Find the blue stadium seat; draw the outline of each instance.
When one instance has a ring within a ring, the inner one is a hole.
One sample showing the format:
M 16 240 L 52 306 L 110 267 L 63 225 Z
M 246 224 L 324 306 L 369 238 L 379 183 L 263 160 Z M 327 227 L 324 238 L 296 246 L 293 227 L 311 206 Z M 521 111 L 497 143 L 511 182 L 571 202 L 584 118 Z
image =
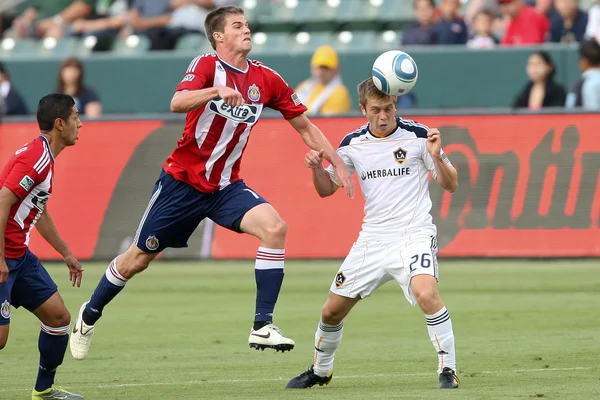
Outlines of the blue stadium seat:
M 176 45 L 175 50 L 179 52 L 186 52 L 199 54 L 202 53 L 206 53 L 214 51 L 211 46 L 207 38 L 202 34 L 188 34 L 183 36 L 178 40 Z
M 22 56 L 35 55 L 36 53 L 38 44 L 36 40 L 30 39 L 20 39 L 16 40 L 12 39 L 5 39 L 0 42 L 0 58 L 8 58 L 12 56 Z
M 255 54 L 279 54 L 288 52 L 292 41 L 292 39 L 288 33 L 272 32 L 258 32 L 253 35 L 253 44 L 251 56 Z
M 150 47 L 150 40 L 146 36 L 142 35 L 132 35 L 124 39 L 116 39 L 113 45 L 112 51 L 120 55 L 138 55 L 147 52 Z

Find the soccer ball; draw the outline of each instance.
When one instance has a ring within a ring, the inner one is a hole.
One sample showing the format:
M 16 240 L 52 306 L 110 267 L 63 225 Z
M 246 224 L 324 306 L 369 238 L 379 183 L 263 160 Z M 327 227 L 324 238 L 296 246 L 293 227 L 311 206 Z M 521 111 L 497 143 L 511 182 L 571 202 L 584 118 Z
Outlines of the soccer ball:
M 372 69 L 372 79 L 376 87 L 383 92 L 389 95 L 396 96 L 402 95 L 408 93 L 414 86 L 418 78 L 418 69 L 416 64 L 410 55 L 402 51 L 396 50 L 392 50 L 383 53 L 374 62 Z

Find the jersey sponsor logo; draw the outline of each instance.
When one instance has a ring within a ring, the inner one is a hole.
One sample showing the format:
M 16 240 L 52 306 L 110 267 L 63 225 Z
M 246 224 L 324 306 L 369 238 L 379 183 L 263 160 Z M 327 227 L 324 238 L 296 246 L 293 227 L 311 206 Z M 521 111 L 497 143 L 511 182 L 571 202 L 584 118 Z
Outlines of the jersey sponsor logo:
M 11 315 L 11 309 L 10 304 L 7 299 L 0 305 L 0 316 L 1 316 L 6 319 L 9 319 Z
M 194 80 L 195 79 L 195 75 L 193 74 L 189 74 L 185 75 L 181 82 L 190 82 Z
M 260 95 L 261 95 L 260 91 L 257 85 L 255 84 L 254 84 L 250 86 L 248 90 L 248 97 L 251 101 L 256 102 L 260 99 Z
M 43 191 L 41 191 L 35 195 L 32 199 L 32 201 L 33 205 L 41 211 L 43 211 L 50 196 L 50 193 Z
M 240 106 L 232 106 L 225 103 L 223 99 L 219 98 L 211 101 L 209 104 L 209 109 L 214 112 L 228 119 L 238 122 L 251 124 L 257 121 L 258 115 L 258 106 L 245 104 Z
M 361 179 L 364 181 L 370 179 L 374 179 L 392 177 L 399 177 L 406 176 L 410 175 L 410 167 L 403 167 L 399 168 L 381 169 L 369 171 L 363 171 L 361 174 Z
M 159 239 L 152 235 L 147 238 L 145 244 L 148 249 L 149 250 L 153 251 L 159 248 Z
M 407 159 L 407 151 L 400 147 L 393 152 L 395 161 L 400 164 L 403 164 Z
M 294 105 L 298 106 L 298 105 L 302 104 L 302 103 L 297 94 L 294 92 L 291 96 L 292 102 L 293 100 Z
M 346 279 L 345 275 L 341 272 L 338 272 L 337 276 L 336 274 L 335 283 L 337 288 L 340 288 L 344 283 Z
M 29 192 L 33 187 L 35 183 L 34 180 L 27 175 L 25 175 L 20 182 L 20 186 L 24 189 Z

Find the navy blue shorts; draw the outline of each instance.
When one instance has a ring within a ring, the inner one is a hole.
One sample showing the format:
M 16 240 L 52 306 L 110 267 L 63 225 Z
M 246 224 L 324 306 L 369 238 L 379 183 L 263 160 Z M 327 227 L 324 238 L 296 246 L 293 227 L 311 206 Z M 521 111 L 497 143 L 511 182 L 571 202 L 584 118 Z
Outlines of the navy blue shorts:
M 242 217 L 251 209 L 267 201 L 248 187 L 243 181 L 237 181 L 214 193 L 204 193 L 185 183 L 174 178 L 163 170 L 154 188 L 152 196 L 135 236 L 134 243 L 143 251 L 149 253 L 157 253 L 168 247 L 173 248 L 187 247 L 187 241 L 203 219 L 208 218 L 217 224 L 233 231 L 241 233 L 240 224 Z
M 21 306 L 32 312 L 38 308 L 59 289 L 39 260 L 28 248 L 26 253 L 23 257 L 16 259 L 5 259 L 9 272 L 8 280 L 0 285 L 0 325 L 5 325 L 10 323 L 11 305 L 17 308 Z

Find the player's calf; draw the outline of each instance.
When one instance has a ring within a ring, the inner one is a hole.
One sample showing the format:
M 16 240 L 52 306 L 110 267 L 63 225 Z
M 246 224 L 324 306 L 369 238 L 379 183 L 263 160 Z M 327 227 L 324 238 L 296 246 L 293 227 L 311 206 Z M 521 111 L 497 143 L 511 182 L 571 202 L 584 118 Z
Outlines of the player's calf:
M 4 324 L 6 325 L 0 325 L 0 350 L 4 349 L 6 346 L 8 340 L 9 330 L 9 324 Z

